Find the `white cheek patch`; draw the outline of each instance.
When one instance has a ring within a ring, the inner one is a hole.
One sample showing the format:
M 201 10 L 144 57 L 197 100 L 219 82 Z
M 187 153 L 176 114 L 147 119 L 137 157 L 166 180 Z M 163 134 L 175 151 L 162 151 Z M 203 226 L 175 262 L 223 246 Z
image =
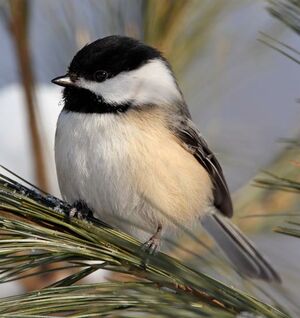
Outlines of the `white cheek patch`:
M 81 87 L 89 90 L 97 95 L 101 95 L 106 102 L 113 104 L 123 104 L 129 101 L 136 105 L 153 103 L 156 104 L 173 102 L 182 98 L 174 79 L 168 67 L 159 59 L 155 59 L 150 61 L 138 69 L 126 72 L 123 72 L 112 78 L 100 83 L 83 79 L 78 80 L 78 85 Z

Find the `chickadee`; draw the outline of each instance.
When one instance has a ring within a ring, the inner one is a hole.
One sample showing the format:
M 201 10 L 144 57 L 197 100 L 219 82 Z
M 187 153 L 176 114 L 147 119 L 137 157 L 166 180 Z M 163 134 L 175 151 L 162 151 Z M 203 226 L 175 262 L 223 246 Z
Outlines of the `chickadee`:
M 231 197 L 220 165 L 193 122 L 188 109 L 170 66 L 158 50 L 129 37 L 117 36 L 109 36 L 98 40 L 82 48 L 73 58 L 66 75 L 52 79 L 53 83 L 65 87 L 63 93 L 64 107 L 58 118 L 55 142 L 55 156 L 58 179 L 61 192 L 64 199 L 71 203 L 81 202 L 103 220 L 145 241 L 150 251 L 156 248 L 160 238 L 176 228 L 178 224 L 187 225 L 200 221 L 209 234 L 213 237 L 235 267 L 242 275 L 268 281 L 280 281 L 278 274 L 247 238 L 229 220 L 233 213 Z

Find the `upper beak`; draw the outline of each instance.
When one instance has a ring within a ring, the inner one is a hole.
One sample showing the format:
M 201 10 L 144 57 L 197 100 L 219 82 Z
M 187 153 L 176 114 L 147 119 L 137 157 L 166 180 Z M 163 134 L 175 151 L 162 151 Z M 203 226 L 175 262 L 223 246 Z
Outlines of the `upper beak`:
M 53 79 L 52 80 L 51 82 L 60 86 L 66 87 L 71 86 L 75 86 L 75 82 L 71 80 L 70 76 L 68 75 L 70 74 L 65 74 L 67 75 L 60 76 Z

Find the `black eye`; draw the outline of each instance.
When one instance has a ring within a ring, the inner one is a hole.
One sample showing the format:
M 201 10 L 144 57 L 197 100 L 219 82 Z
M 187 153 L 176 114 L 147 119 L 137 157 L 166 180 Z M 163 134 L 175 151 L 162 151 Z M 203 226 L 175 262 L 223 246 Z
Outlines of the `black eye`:
M 102 70 L 98 70 L 94 73 L 94 77 L 95 81 L 100 82 L 101 82 L 107 79 L 108 75 L 108 73 L 106 71 Z

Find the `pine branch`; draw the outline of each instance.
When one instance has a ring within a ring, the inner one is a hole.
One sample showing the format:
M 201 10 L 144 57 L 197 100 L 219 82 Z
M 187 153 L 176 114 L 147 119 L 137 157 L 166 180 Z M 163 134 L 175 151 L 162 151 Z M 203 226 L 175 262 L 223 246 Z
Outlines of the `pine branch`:
M 274 50 L 298 64 L 300 64 L 300 60 L 299 58 L 300 52 L 294 48 L 287 44 L 277 40 L 269 35 L 262 32 L 259 34 L 263 37 L 257 40 Z
M 265 172 L 268 176 L 268 178 L 263 178 L 255 180 L 258 187 L 267 188 L 271 190 L 290 192 L 297 194 L 300 194 L 300 182 L 291 179 L 278 176 L 269 172 Z M 279 226 L 274 229 L 275 232 L 291 236 L 300 238 L 300 223 L 298 220 L 300 214 L 292 214 L 293 218 L 298 221 L 286 221 L 287 226 Z
M 132 317 L 139 313 L 147 313 L 155 317 L 234 317 L 238 314 L 245 311 L 267 317 L 288 317 L 287 315 L 260 301 L 220 282 L 204 274 L 191 269 L 174 259 L 162 253 L 146 256 L 141 249 L 141 243 L 129 235 L 107 226 L 99 220 L 93 219 L 93 223 L 72 218 L 68 219 L 66 214 L 70 208 L 68 204 L 52 196 L 30 188 L 0 173 L 0 210 L 5 211 L 5 215 L 0 216 L 0 283 L 16 280 L 29 275 L 37 275 L 31 270 L 36 269 L 41 265 L 56 264 L 50 271 L 72 268 L 75 272 L 49 287 L 33 293 L 2 299 L 0 306 L 1 317 L 45 317 L 45 315 L 72 315 L 72 317 L 95 317 L 113 315 L 117 317 Z M 88 285 L 71 286 L 76 282 L 99 269 L 109 270 L 136 276 L 137 282 L 92 284 Z
M 269 177 L 263 178 L 257 178 L 255 181 L 255 185 L 259 187 L 266 188 L 273 190 L 287 191 L 288 192 L 300 193 L 300 182 L 287 178 L 278 176 L 272 173 L 265 171 L 263 172 Z

